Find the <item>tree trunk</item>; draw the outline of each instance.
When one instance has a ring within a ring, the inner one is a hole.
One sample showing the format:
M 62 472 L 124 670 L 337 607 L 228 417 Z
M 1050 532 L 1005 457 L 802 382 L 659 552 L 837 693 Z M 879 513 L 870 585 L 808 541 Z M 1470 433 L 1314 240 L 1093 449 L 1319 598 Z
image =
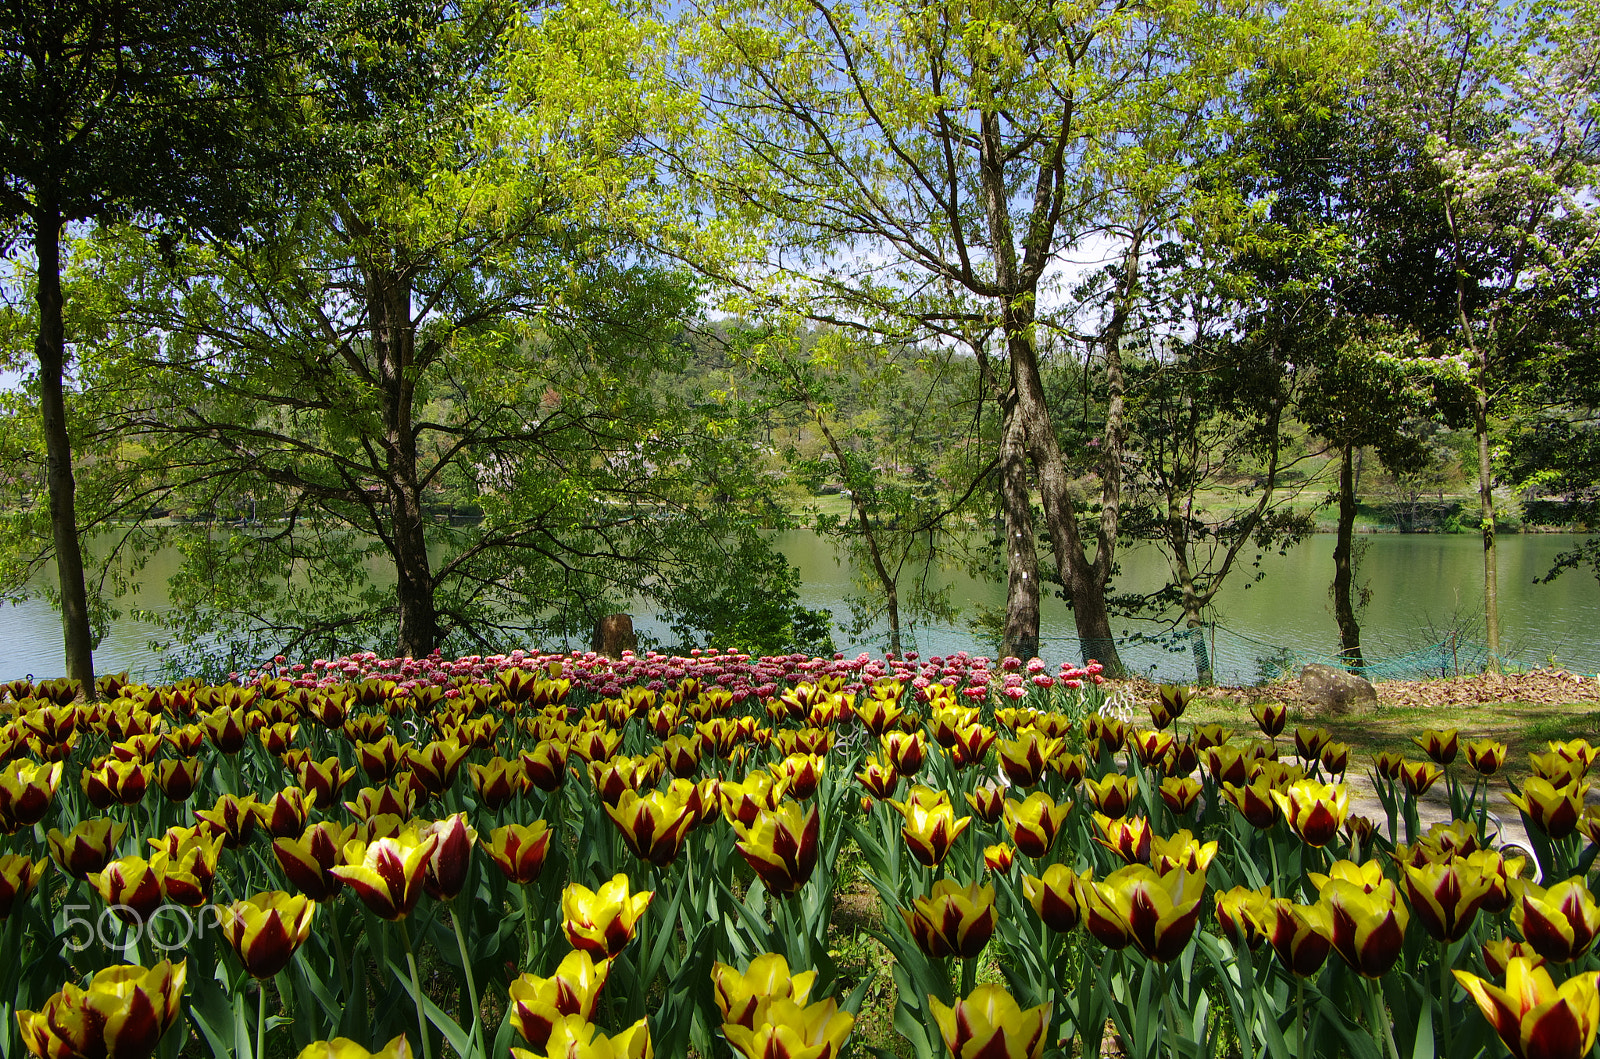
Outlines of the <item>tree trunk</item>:
M 437 616 L 417 469 L 416 437 L 413 427 L 414 380 L 412 370 L 416 334 L 411 314 L 409 281 L 395 271 L 374 271 L 368 278 L 368 300 L 383 419 L 383 445 L 390 520 L 388 545 L 395 563 L 398 612 L 397 649 L 402 656 L 422 658 L 437 647 Z
M 35 347 L 40 366 L 40 408 L 46 448 L 49 507 L 61 599 L 66 675 L 80 684 L 87 700 L 96 698 L 92 646 L 82 554 L 75 512 L 75 484 L 70 437 L 67 428 L 63 385 L 66 357 L 59 238 L 62 222 L 59 205 L 41 194 L 35 218 L 34 242 L 38 264 L 36 301 L 39 309 L 39 329 Z
M 1002 655 L 1026 660 L 1040 655 L 1041 594 L 1035 528 L 1032 511 L 1023 425 L 1017 410 L 1014 389 L 1004 407 L 1004 428 L 1000 457 L 999 491 L 1004 530 L 1008 580 Z
M 1500 631 L 1498 611 L 1498 572 L 1496 548 L 1496 515 L 1488 421 L 1487 359 L 1481 348 L 1477 355 L 1476 371 L 1479 380 L 1474 389 L 1474 429 L 1477 443 L 1479 496 L 1480 500 L 1484 579 L 1484 603 L 1486 628 L 1487 666 L 1490 672 L 1498 672 L 1500 667 Z
M 1342 446 L 1337 534 L 1334 555 L 1335 570 L 1332 591 L 1335 613 L 1341 640 L 1341 653 L 1348 668 L 1354 671 L 1364 668 L 1359 629 L 1352 600 L 1353 572 L 1353 527 L 1357 510 L 1352 453 L 1353 445 Z

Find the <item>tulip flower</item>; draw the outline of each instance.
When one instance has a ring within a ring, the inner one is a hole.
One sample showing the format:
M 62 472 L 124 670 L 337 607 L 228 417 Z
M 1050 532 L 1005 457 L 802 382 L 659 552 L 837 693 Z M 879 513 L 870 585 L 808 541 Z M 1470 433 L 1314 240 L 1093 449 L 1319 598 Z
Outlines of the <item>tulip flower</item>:
M 1538 955 L 1532 947 L 1525 942 L 1502 938 L 1486 940 L 1480 949 L 1486 968 L 1492 977 L 1504 978 L 1511 959 L 1517 957 L 1525 958 L 1530 968 L 1541 966 L 1546 962 L 1543 956 Z
M 565 956 L 549 979 L 525 973 L 512 982 L 509 989 L 509 1017 L 512 1026 L 525 1041 L 537 1048 L 545 1048 L 555 1024 L 566 1016 L 579 1016 L 584 1019 L 592 1019 L 611 967 L 611 960 L 603 959 L 597 964 L 587 950 L 575 949 Z
M 310 794 L 316 794 L 317 805 L 334 806 L 340 791 L 354 777 L 356 769 L 344 768 L 336 757 L 330 757 L 320 762 L 307 760 L 297 765 L 294 770 L 298 786 Z
M 1232 730 L 1217 724 L 1196 725 L 1192 733 L 1192 738 L 1198 751 L 1203 752 L 1208 748 L 1227 744 L 1234 734 Z
M 1155 767 L 1164 761 L 1176 742 L 1174 734 L 1163 731 L 1140 731 L 1129 733 L 1129 744 L 1142 766 L 1148 768 Z
M 1092 872 L 1087 869 L 1080 875 L 1075 875 L 1066 865 L 1054 864 L 1046 868 L 1042 876 L 1023 875 L 1024 895 L 1044 925 L 1058 932 L 1068 933 L 1079 925 L 1083 917 L 1082 887 L 1092 878 Z
M 545 821 L 538 820 L 530 825 L 510 824 L 491 830 L 489 842 L 483 843 L 484 850 L 509 881 L 518 884 L 529 884 L 539 877 L 548 851 L 551 835 Z
M 237 848 L 253 834 L 260 817 L 260 806 L 254 793 L 239 797 L 229 794 L 222 794 L 211 810 L 196 810 L 194 814 L 197 819 L 210 825 L 223 835 L 225 848 L 232 849 Z
M 91 872 L 98 872 L 112 861 L 113 852 L 129 825 L 102 817 L 86 821 L 78 821 L 66 835 L 55 829 L 50 829 L 50 857 L 72 878 L 89 878 Z
M 1271 797 L 1295 833 L 1308 845 L 1319 848 L 1324 846 L 1336 836 L 1349 812 L 1349 793 L 1344 784 L 1326 784 L 1311 780 L 1302 780 L 1290 785 L 1287 792 L 1272 791 Z
M 484 765 L 468 764 L 467 769 L 470 781 L 481 804 L 492 812 L 498 812 L 531 786 L 521 762 L 515 762 L 496 756 Z
M 111 910 L 120 918 L 131 925 L 140 926 L 161 906 L 163 896 L 160 879 L 146 859 L 136 856 L 125 856 L 112 861 L 101 870 L 87 875 L 86 880 Z
M 626 874 L 618 873 L 595 892 L 577 883 L 569 883 L 562 893 L 563 931 L 572 947 L 584 950 L 599 958 L 608 959 L 619 954 L 633 937 L 637 921 L 643 915 L 653 896 L 652 892 L 630 893 L 630 883 Z
M 1202 757 L 1213 782 L 1219 786 L 1226 784 L 1244 785 L 1249 782 L 1249 764 L 1240 748 L 1229 746 L 1215 746 L 1204 750 Z
M 719 784 L 719 798 L 723 813 L 731 824 L 750 826 L 761 812 L 775 810 L 782 799 L 782 789 L 768 772 L 758 770 L 748 774 L 742 782 L 724 781 Z
M 354 838 L 345 845 L 342 856 L 344 863 L 332 866 L 327 870 L 350 886 L 373 913 L 384 919 L 393 921 L 405 918 L 415 907 L 423 892 L 422 881 L 440 836 L 422 833 L 414 826 L 406 826 L 396 836 L 379 838 L 369 842 Z
M 361 1045 L 347 1038 L 335 1038 L 331 1040 L 315 1042 L 305 1047 L 295 1059 L 415 1059 L 415 1054 L 405 1036 L 401 1034 L 392 1039 L 379 1051 L 371 1052 Z
M 779 896 L 788 896 L 798 891 L 813 874 L 818 856 L 819 818 L 816 806 L 804 811 L 798 803 L 787 801 L 774 810 L 761 810 L 750 825 L 735 821 L 734 826 L 740 837 L 735 847 L 761 878 L 769 893 Z
M 1578 764 L 1586 772 L 1600 756 L 1600 748 L 1596 748 L 1583 738 L 1575 738 L 1565 741 L 1550 741 L 1546 744 L 1550 750 Z
M 1314 886 L 1321 890 L 1327 887 L 1330 882 L 1340 880 L 1353 883 L 1367 893 L 1372 893 L 1385 884 L 1382 864 L 1374 859 L 1359 864 L 1349 860 L 1339 860 L 1331 865 L 1328 874 L 1309 872 L 1308 877 Z
M 1163 801 L 1174 814 L 1182 816 L 1190 811 L 1197 802 L 1203 790 L 1202 783 L 1188 776 L 1169 776 L 1160 783 L 1159 793 Z
M 1399 767 L 1399 777 L 1407 792 L 1414 798 L 1421 797 L 1443 774 L 1442 767 L 1430 761 L 1420 761 L 1403 760 Z
M 653 1052 L 646 1019 L 641 1019 L 622 1031 L 609 1037 L 598 1032 L 596 1027 L 580 1016 L 564 1016 L 555 1022 L 542 1052 L 538 1053 L 519 1048 L 511 1048 L 513 1059 L 652 1059 Z
M 1362 850 L 1371 843 L 1376 832 L 1376 823 L 1367 817 L 1353 814 L 1346 818 L 1343 828 L 1351 843 L 1351 856 L 1360 856 Z
M 80 783 L 91 804 L 98 809 L 106 809 L 113 805 L 131 805 L 141 800 L 148 787 L 150 767 L 139 760 L 125 760 L 107 759 L 93 766 L 86 766 L 81 772 Z
M 864 760 L 862 770 L 856 773 L 856 777 L 863 787 L 875 798 L 884 799 L 891 798 L 896 791 L 900 776 L 892 764 L 887 764 L 875 756 L 869 756 Z
M 856 715 L 868 732 L 875 736 L 881 736 L 897 725 L 905 714 L 905 710 L 893 701 L 877 698 L 869 698 L 857 707 Z
M 1402 754 L 1391 752 L 1378 752 L 1373 755 L 1375 771 L 1379 777 L 1392 781 L 1398 781 L 1401 776 L 1401 769 L 1406 760 Z
M 0 854 L 0 921 L 9 918 L 18 900 L 27 896 L 37 885 L 47 865 L 43 860 L 36 862 L 25 855 L 9 854 Z
M 679 854 L 690 830 L 696 822 L 696 814 L 686 803 L 681 793 L 652 791 L 642 796 L 632 790 L 623 790 L 615 807 L 602 802 L 602 808 L 617 827 L 630 850 L 639 858 L 660 867 L 671 863 Z
M 1333 737 L 1326 728 L 1301 726 L 1295 730 L 1294 740 L 1296 754 L 1301 760 L 1309 762 L 1319 759 L 1321 750 Z
M 257 733 L 259 739 L 264 749 L 271 755 L 278 756 L 291 749 L 299 730 L 299 725 L 290 723 L 275 723 L 260 728 Z
M 1061 752 L 1051 758 L 1049 764 L 1050 768 L 1059 775 L 1066 784 L 1073 785 L 1082 781 L 1085 777 L 1088 765 L 1086 757 L 1081 754 L 1066 752 Z
M 1509 750 L 1506 744 L 1492 739 L 1481 739 L 1464 743 L 1465 758 L 1469 766 L 1480 775 L 1486 777 L 1494 775 L 1503 767 Z
M 535 787 L 547 793 L 560 789 L 566 780 L 569 745 L 566 741 L 546 738 L 538 742 L 532 750 L 522 751 L 520 758 L 526 776 Z
M 825 768 L 825 759 L 811 754 L 798 754 L 788 756 L 774 765 L 771 770 L 775 778 L 784 788 L 787 796 L 802 800 L 810 798 L 818 788 Z
M 1216 895 L 1215 916 L 1225 936 L 1244 941 L 1251 950 L 1257 950 L 1266 939 L 1269 923 L 1275 918 L 1270 885 L 1253 891 L 1241 885 Z
M 1197 923 L 1206 880 L 1203 873 L 1176 871 L 1161 876 L 1145 865 L 1129 865 L 1112 873 L 1103 880 L 1085 880 L 1080 888 L 1085 908 L 1085 926 L 1089 933 L 1108 948 L 1119 949 L 1132 945 L 1148 959 L 1166 963 L 1176 958 L 1187 945 Z
M 1507 910 L 1512 904 L 1511 886 L 1512 880 L 1519 878 L 1528 860 L 1524 857 L 1505 857 L 1499 850 L 1477 850 L 1462 858 L 1472 869 L 1482 875 L 1489 886 L 1480 906 L 1483 911 L 1494 914 Z
M 1329 907 L 1320 903 L 1308 906 L 1300 905 L 1286 898 L 1267 900 L 1264 909 L 1266 939 L 1285 968 L 1292 974 L 1303 978 L 1315 975 L 1322 967 L 1330 950 L 1332 929 Z
M 1522 880 L 1512 882 L 1512 923 L 1537 953 L 1554 963 L 1565 963 L 1583 957 L 1589 950 L 1600 930 L 1600 910 L 1581 875 L 1545 888 Z
M 899 811 L 904 819 L 902 834 L 913 857 L 927 867 L 938 867 L 955 842 L 970 825 L 971 817 L 956 819 L 948 793 L 917 784 L 912 788 L 904 802 L 891 800 L 889 804 Z
M 1047 760 L 1059 752 L 1062 746 L 1062 740 L 1042 738 L 1036 729 L 1026 729 L 1013 740 L 1000 740 L 995 744 L 1000 766 L 1013 786 L 1023 787 L 1034 786 L 1042 778 Z
M 39 764 L 28 761 L 14 761 L 0 771 L 0 830 L 9 833 L 42 821 L 56 794 L 64 766 L 62 762 Z
M 459 895 L 464 886 L 473 848 L 478 836 L 476 830 L 469 825 L 465 813 L 456 813 L 445 819 L 431 823 L 419 830 L 420 836 L 437 836 L 437 842 L 427 862 L 423 880 L 425 892 L 437 900 L 452 900 Z
M 287 787 L 277 793 L 259 808 L 258 814 L 261 822 L 273 837 L 291 837 L 299 834 L 304 830 L 310 811 L 316 804 L 316 795 L 308 793 L 297 787 Z
M 460 767 L 472 749 L 453 740 L 435 740 L 420 748 L 411 747 L 406 751 L 405 763 L 420 783 L 431 795 L 438 796 L 450 788 Z
M 1008 872 L 1014 862 L 1015 850 L 1013 846 L 1005 843 L 999 843 L 985 847 L 983 856 L 986 867 L 989 871 L 1003 873 Z
M 1156 730 L 1164 730 L 1172 725 L 1185 711 L 1193 696 L 1192 690 L 1184 686 L 1163 684 L 1158 686 L 1156 702 L 1149 704 L 1148 709 Z
M 1537 776 L 1527 778 L 1521 794 L 1507 793 L 1505 798 L 1524 814 L 1532 824 L 1554 839 L 1562 839 L 1574 832 L 1583 809 L 1589 783 L 1575 780 L 1566 786 L 1558 788 L 1549 781 Z
M 211 714 L 202 717 L 201 722 L 212 743 L 221 753 L 231 756 L 242 750 L 247 740 L 249 725 L 243 709 L 230 710 L 225 707 L 221 707 Z
M 196 789 L 204 769 L 204 763 L 198 756 L 189 758 L 159 761 L 154 765 L 155 780 L 164 797 L 173 802 L 186 801 Z
M 1402 865 L 1403 882 L 1413 911 L 1431 937 L 1440 942 L 1455 942 L 1464 936 L 1491 890 L 1492 881 L 1478 866 L 1460 857 L 1447 862 L 1414 866 Z
M 1593 1050 L 1600 1021 L 1600 971 L 1577 975 L 1557 987 L 1544 967 L 1531 965 L 1527 959 L 1515 956 L 1506 967 L 1506 989 L 1502 989 L 1467 972 L 1455 970 L 1453 975 L 1472 997 L 1515 1059 L 1581 1059 Z
M 186 974 L 186 961 L 175 965 L 163 960 L 150 969 L 133 965 L 112 966 L 96 973 L 86 989 L 67 983 L 61 991 L 51 996 L 38 1010 L 16 1012 L 23 1042 L 31 1052 L 45 1059 L 151 1059 L 162 1037 L 178 1018 Z
M 395 786 L 365 787 L 359 790 L 354 800 L 342 803 L 352 816 L 364 821 L 380 815 L 393 815 L 408 819 L 416 807 L 418 799 L 418 789 L 412 785 L 410 776 L 402 775 Z
M 1224 800 L 1241 813 L 1249 824 L 1259 830 L 1271 828 L 1277 817 L 1276 805 L 1272 797 L 1274 793 L 1268 783 L 1259 780 L 1251 784 L 1242 786 L 1231 784 L 1223 785 L 1220 792 Z
M 963 887 L 949 878 L 934 882 L 930 896 L 914 898 L 911 910 L 902 910 L 901 914 L 920 949 L 932 959 L 941 959 L 952 955 L 967 959 L 977 956 L 993 935 L 996 925 L 995 892 L 993 886 L 975 884 Z
M 354 825 L 341 825 L 329 822 L 309 824 L 298 839 L 280 838 L 273 841 L 274 854 L 287 879 L 301 893 L 314 901 L 325 901 L 335 897 L 343 883 L 330 869 L 340 863 L 345 848 L 353 838 L 356 829 Z
M 782 999 L 772 1000 L 764 1009 L 753 1029 L 733 1023 L 725 1025 L 723 1031 L 728 1044 L 746 1059 L 837 1059 L 853 1027 L 855 1016 L 838 1010 L 836 1002 L 830 998 L 803 1007 L 792 1000 Z
M 926 741 L 922 731 L 911 733 L 891 731 L 880 737 L 881 758 L 893 766 L 898 774 L 904 777 L 912 777 L 920 770 L 926 759 Z
M 269 978 L 285 968 L 294 954 L 309 936 L 316 903 L 308 898 L 279 891 L 266 891 L 218 909 L 218 918 L 222 931 L 250 975 L 259 979 Z
M 1124 743 L 1128 727 L 1126 723 L 1116 717 L 1096 713 L 1088 715 L 1084 720 L 1086 736 L 1089 740 L 1098 742 L 1101 755 L 1114 753 Z
M 175 848 L 158 848 L 150 860 L 151 867 L 159 881 L 164 898 L 186 907 L 199 908 L 210 902 L 223 840 L 222 835 L 196 829 L 180 839 Z
M 1109 773 L 1100 780 L 1088 779 L 1084 780 L 1084 787 L 1097 810 L 1108 817 L 1117 818 L 1126 814 L 1138 792 L 1137 778 L 1119 773 Z
M 1348 770 L 1351 749 L 1348 743 L 1331 741 L 1324 745 L 1319 756 L 1320 763 L 1324 771 L 1331 777 L 1342 777 Z
M 1261 732 L 1270 739 L 1275 739 L 1286 727 L 1288 708 L 1284 702 L 1258 702 L 1252 704 L 1250 708 L 1251 714 Z
M 688 778 L 693 776 L 699 771 L 702 755 L 701 744 L 695 737 L 678 734 L 670 734 L 664 741 L 660 749 L 666 768 L 676 778 Z
M 1360 884 L 1343 879 L 1332 879 L 1322 888 L 1320 902 L 1327 905 L 1332 927 L 1331 941 L 1334 949 L 1349 966 L 1365 977 L 1378 978 L 1387 973 L 1399 957 L 1409 915 L 1393 884 L 1385 880 L 1368 893 Z
M 944 1041 L 954 1059 L 1040 1059 L 1047 1043 L 1045 1039 L 1050 1009 L 1049 1003 L 1023 1010 L 1003 987 L 996 985 L 978 985 L 966 998 L 958 998 L 953 1006 L 947 1006 L 931 996 L 928 1001 Z
M 798 1005 L 805 1005 L 817 974 L 813 969 L 791 975 L 787 960 L 780 954 L 767 953 L 754 957 L 743 973 L 730 966 L 719 962 L 714 965 L 712 974 L 714 997 L 725 1023 L 753 1029 L 765 1007 L 773 1000 L 788 1000 Z
M 1441 730 L 1427 729 L 1419 736 L 1413 737 L 1413 743 L 1423 750 L 1433 762 L 1441 766 L 1447 766 L 1453 762 L 1457 756 L 1459 743 L 1459 734 L 1457 729 Z
M 1113 852 L 1128 864 L 1149 864 L 1152 832 L 1148 820 L 1143 817 L 1130 817 L 1114 820 L 1099 813 L 1094 813 L 1092 819 L 1099 834 L 1092 836 L 1096 842 Z
M 981 760 L 988 750 L 997 740 L 997 732 L 981 724 L 974 723 L 956 728 L 955 740 L 948 750 L 949 759 L 957 769 L 965 768 Z M 1047 764 L 1053 761 L 1060 756 L 1058 751 Z
M 1220 849 L 1217 841 L 1201 843 L 1185 828 L 1168 837 L 1154 836 L 1150 843 L 1148 863 L 1161 875 L 1174 870 L 1205 873 Z
M 965 795 L 976 816 L 985 823 L 994 824 L 1003 817 L 1005 802 L 1005 789 L 993 784 L 984 784 L 971 793 Z

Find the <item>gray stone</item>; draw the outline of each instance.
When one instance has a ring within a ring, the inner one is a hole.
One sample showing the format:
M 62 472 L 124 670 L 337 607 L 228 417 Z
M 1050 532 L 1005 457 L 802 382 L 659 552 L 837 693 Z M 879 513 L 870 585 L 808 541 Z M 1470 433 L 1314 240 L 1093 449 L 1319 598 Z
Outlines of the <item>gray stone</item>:
M 1376 689 L 1367 679 L 1343 669 L 1325 664 L 1312 663 L 1304 666 L 1300 674 L 1303 699 L 1307 705 L 1320 712 L 1334 716 L 1369 712 L 1377 707 Z

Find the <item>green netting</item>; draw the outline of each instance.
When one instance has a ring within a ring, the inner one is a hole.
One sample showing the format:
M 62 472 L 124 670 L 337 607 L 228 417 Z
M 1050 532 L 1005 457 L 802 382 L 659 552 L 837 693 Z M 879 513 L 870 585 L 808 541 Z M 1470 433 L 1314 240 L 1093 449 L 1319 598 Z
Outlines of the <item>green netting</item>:
M 1165 683 L 1195 683 L 1208 668 L 1214 683 L 1225 685 L 1254 685 L 1294 676 L 1305 664 L 1320 663 L 1351 669 L 1339 652 L 1309 645 L 1273 643 L 1216 624 L 1202 627 L 1133 635 L 1112 640 L 1082 640 L 1075 638 L 1053 641 L 1054 653 L 1075 655 L 1083 660 L 1106 657 L 1112 644 L 1129 673 Z M 1418 680 L 1467 675 L 1485 671 L 1491 659 L 1486 643 L 1456 635 L 1400 653 L 1381 654 L 1365 648 L 1362 667 L 1357 671 L 1370 680 Z M 1502 655 L 1497 657 L 1498 667 L 1505 672 L 1528 671 L 1539 667 L 1524 660 Z

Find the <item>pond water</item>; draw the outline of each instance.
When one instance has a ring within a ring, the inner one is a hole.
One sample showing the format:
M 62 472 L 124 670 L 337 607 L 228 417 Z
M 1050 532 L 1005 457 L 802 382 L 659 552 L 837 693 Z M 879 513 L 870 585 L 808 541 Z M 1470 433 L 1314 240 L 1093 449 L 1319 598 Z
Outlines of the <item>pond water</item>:
M 1388 659 L 1441 643 L 1430 664 L 1472 668 L 1472 645 L 1481 638 L 1481 545 L 1476 535 L 1375 535 L 1361 537 L 1367 548 L 1358 579 L 1371 589 L 1370 605 L 1360 614 L 1368 660 Z M 1337 634 L 1327 590 L 1332 574 L 1332 535 L 1317 535 L 1284 555 L 1265 556 L 1260 581 L 1248 581 L 1255 571 L 1243 565 L 1223 589 L 1207 639 L 1223 683 L 1251 683 L 1287 664 L 1331 657 L 1337 650 Z M 1499 547 L 1503 654 L 1533 665 L 1558 664 L 1575 671 L 1600 672 L 1600 587 L 1587 573 L 1571 572 L 1552 584 L 1534 583 L 1577 538 L 1551 534 L 1503 536 Z M 0 680 L 25 674 L 54 675 L 62 671 L 60 617 L 45 599 L 36 598 L 0 609 Z M 806 530 L 781 535 L 778 544 L 802 574 L 802 602 L 849 620 L 844 597 L 852 591 L 852 571 L 838 559 L 831 542 Z M 905 630 L 905 646 L 927 655 L 992 651 L 963 620 L 982 606 L 1001 607 L 1004 586 L 977 581 L 960 572 L 935 572 L 936 583 L 950 585 L 965 617 L 952 625 L 913 625 Z M 155 625 L 125 617 L 114 623 L 96 653 L 97 670 L 155 677 L 162 659 L 149 642 L 161 632 Z M 1193 679 L 1193 661 L 1186 644 L 1137 642 L 1124 645 L 1123 658 L 1130 668 L 1167 680 Z M 1070 612 L 1060 600 L 1046 600 L 1042 631 L 1047 661 L 1076 660 L 1079 652 Z M 1153 546 L 1123 550 L 1119 590 L 1152 590 L 1165 579 L 1165 560 Z M 178 562 L 175 553 L 157 553 L 141 573 L 141 587 L 123 605 L 161 613 L 166 607 L 164 580 Z M 857 640 L 838 630 L 834 637 L 841 650 L 880 652 L 888 643 L 881 628 Z M 1160 637 L 1168 627 L 1155 621 L 1116 621 L 1117 635 Z M 642 633 L 666 633 L 648 614 L 635 617 Z

